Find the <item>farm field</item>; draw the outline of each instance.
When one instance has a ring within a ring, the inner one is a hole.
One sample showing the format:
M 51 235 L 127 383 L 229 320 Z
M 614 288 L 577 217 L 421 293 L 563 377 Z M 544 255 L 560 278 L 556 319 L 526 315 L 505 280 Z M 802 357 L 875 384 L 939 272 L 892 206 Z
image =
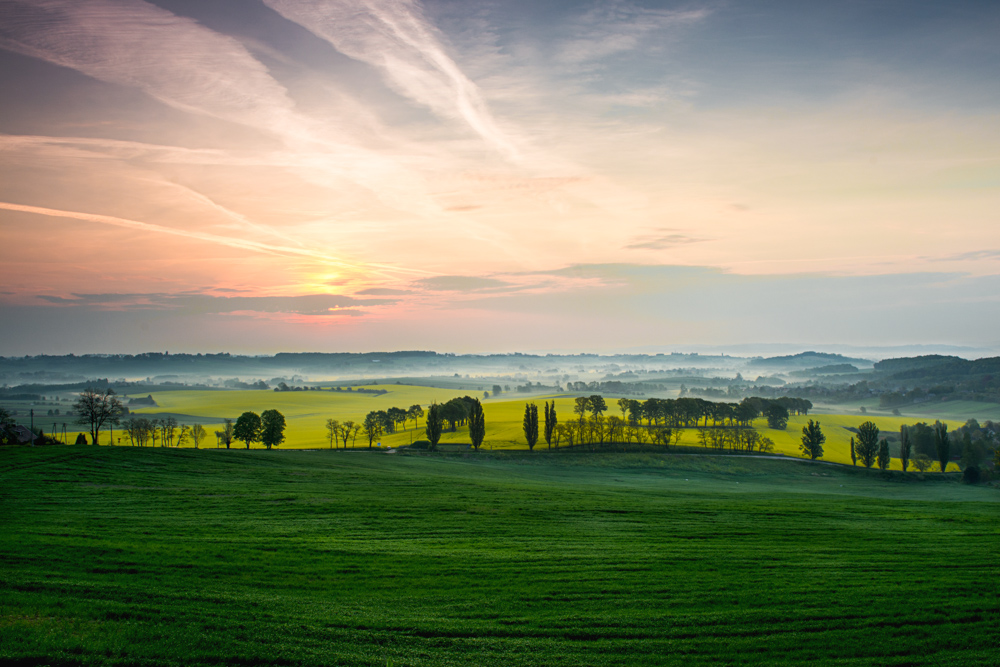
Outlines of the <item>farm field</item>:
M 9 664 L 102 665 L 676 665 L 848 664 L 853 665 L 997 665 L 1000 493 L 931 474 L 924 480 L 791 461 L 580 452 L 410 456 L 363 452 L 101 448 L 72 447 L 7 449 L 0 464 L 0 559 L 0 663 Z
M 136 414 L 173 414 L 181 422 L 191 423 L 197 421 L 205 426 L 210 435 L 207 446 L 215 447 L 215 438 L 210 434 L 221 426 L 221 418 L 234 418 L 246 410 L 261 411 L 272 408 L 280 410 L 288 421 L 286 449 L 329 448 L 325 427 L 326 419 L 351 420 L 360 423 L 369 410 L 383 410 L 393 406 L 406 408 L 415 403 L 427 406 L 433 401 L 444 403 L 452 397 L 476 393 L 427 387 L 400 385 L 377 385 L 389 393 L 375 396 L 350 392 L 181 391 L 160 392 L 153 395 L 159 407 L 139 410 Z M 867 420 L 873 421 L 882 431 L 897 433 L 901 425 L 933 418 L 925 417 L 814 413 L 807 416 L 791 416 L 786 430 L 769 429 L 764 419 L 757 420 L 755 427 L 775 442 L 775 454 L 799 457 L 802 426 L 810 419 L 819 420 L 827 437 L 823 460 L 847 464 L 851 463 L 849 445 L 851 430 Z M 560 421 L 573 420 L 573 396 L 534 396 L 515 399 L 505 396 L 483 401 L 487 424 L 486 449 L 526 449 L 521 424 L 525 402 L 532 401 L 539 405 L 546 400 L 555 400 Z M 416 428 L 409 421 L 405 430 L 379 438 L 384 447 L 397 447 L 423 438 L 423 419 Z M 459 427 L 456 432 L 444 432 L 441 443 L 468 443 L 467 427 Z M 696 429 L 686 429 L 679 444 L 689 446 L 698 446 Z M 942 420 L 952 429 L 964 424 L 964 420 Z M 367 439 L 360 433 L 354 446 L 367 447 Z M 609 414 L 618 414 L 618 408 L 609 400 Z M 891 469 L 901 469 L 899 461 L 893 458 Z M 537 447 L 546 447 L 542 439 Z M 949 470 L 959 470 L 953 463 Z

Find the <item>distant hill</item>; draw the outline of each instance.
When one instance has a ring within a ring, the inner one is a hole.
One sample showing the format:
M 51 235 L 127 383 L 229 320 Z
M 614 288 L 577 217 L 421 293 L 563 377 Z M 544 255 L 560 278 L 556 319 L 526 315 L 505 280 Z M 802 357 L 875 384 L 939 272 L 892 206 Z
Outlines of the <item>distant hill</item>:
M 982 387 L 996 385 L 1000 379 L 1000 356 L 969 361 L 958 357 L 937 355 L 926 355 L 918 357 L 883 360 L 875 364 L 875 370 L 880 374 L 885 375 L 887 379 L 917 381 L 917 383 L 938 382 L 967 382 L 974 381 Z
M 850 366 L 867 368 L 872 366 L 872 362 L 866 359 L 852 358 L 837 354 L 809 351 L 798 354 L 765 358 L 751 359 L 748 365 L 752 367 L 775 369 L 807 369 L 828 366 Z
M 860 372 L 858 367 L 851 364 L 846 363 L 842 364 L 836 364 L 828 365 L 801 370 L 791 371 L 790 375 L 797 377 L 806 377 L 828 375 L 833 375 L 852 374 Z

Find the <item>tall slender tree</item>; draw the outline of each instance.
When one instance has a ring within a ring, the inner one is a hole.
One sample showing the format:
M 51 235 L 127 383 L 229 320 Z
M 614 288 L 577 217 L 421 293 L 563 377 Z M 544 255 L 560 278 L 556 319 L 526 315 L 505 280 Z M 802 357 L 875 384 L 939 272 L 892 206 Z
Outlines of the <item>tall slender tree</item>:
M 486 431 L 485 424 L 485 417 L 483 407 L 478 399 L 474 399 L 470 409 L 468 420 L 469 420 L 469 429 L 470 439 L 475 449 L 478 450 L 484 441 Z
M 526 404 L 523 420 L 523 430 L 530 450 L 532 450 L 538 439 L 538 417 L 537 404 Z
M 425 425 L 425 433 L 432 449 L 436 449 L 442 433 L 442 425 L 441 406 L 435 403 L 430 406 L 427 411 Z
M 942 473 L 946 471 L 948 462 L 950 458 L 950 439 L 947 430 L 947 425 L 937 422 L 934 426 L 935 447 L 940 470 Z
M 901 426 L 900 455 L 901 464 L 904 474 L 907 470 L 912 451 L 912 444 L 907 426 Z
M 887 438 L 882 438 L 879 443 L 877 455 L 877 464 L 879 469 L 884 471 L 888 469 L 891 460 Z
M 850 439 L 850 453 L 852 461 L 852 465 L 857 466 L 857 458 L 855 438 L 852 436 Z
M 557 423 L 557 419 L 555 401 L 553 400 L 550 405 L 549 401 L 545 403 L 544 412 L 544 436 L 549 448 L 551 448 L 554 433 Z

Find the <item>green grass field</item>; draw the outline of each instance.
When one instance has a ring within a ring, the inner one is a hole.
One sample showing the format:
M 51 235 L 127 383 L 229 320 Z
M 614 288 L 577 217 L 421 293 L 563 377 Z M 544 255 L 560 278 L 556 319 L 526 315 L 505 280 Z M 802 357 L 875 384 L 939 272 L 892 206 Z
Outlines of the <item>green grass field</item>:
M 534 453 L 408 456 L 361 452 L 50 447 L 5 449 L 0 464 L 0 664 L 11 665 L 796 665 L 998 665 L 999 495 L 995 489 L 960 485 L 953 476 L 927 475 L 925 479 L 789 461 L 642 454 Z

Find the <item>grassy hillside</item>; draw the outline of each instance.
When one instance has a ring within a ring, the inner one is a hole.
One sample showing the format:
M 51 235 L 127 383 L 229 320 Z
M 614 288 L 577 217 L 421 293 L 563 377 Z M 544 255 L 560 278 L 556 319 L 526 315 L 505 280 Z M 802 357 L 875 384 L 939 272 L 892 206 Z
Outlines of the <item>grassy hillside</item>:
M 8 664 L 97 665 L 513 665 L 753 665 L 757 664 L 944 665 L 997 664 L 998 493 L 930 475 L 922 482 L 790 461 L 649 455 L 519 454 L 414 457 L 365 452 L 235 451 L 64 447 L 6 450 L 0 464 L 0 589 L 0 662 Z

